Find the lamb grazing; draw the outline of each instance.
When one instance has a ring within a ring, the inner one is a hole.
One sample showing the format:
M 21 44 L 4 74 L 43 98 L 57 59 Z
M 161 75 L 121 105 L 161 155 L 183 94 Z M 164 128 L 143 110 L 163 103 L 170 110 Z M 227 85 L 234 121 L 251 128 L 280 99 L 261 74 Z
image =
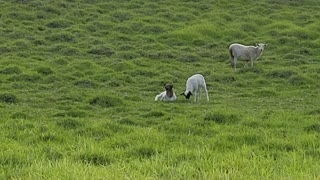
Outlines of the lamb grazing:
M 176 99 L 176 95 L 173 89 L 173 85 L 169 84 L 167 84 L 163 87 L 165 87 L 165 91 L 164 91 L 155 97 L 155 101 L 159 101 L 157 100 L 164 101 L 175 101 Z
M 259 58 L 262 54 L 264 49 L 265 46 L 266 48 L 266 44 L 260 43 L 255 46 L 247 46 L 240 44 L 234 43 L 229 46 L 229 49 L 231 64 L 235 71 L 236 70 L 236 66 L 237 60 L 246 60 L 247 62 L 249 61 L 251 62 L 251 66 L 253 66 L 253 62 Z
M 204 77 L 200 74 L 195 74 L 187 79 L 186 84 L 186 88 L 185 92 L 181 93 L 183 95 L 188 99 L 190 98 L 190 96 L 194 94 L 194 102 L 199 101 L 201 100 L 201 96 L 200 89 L 202 88 L 205 92 L 207 100 L 208 101 L 209 101 L 208 92 L 206 87 L 206 83 Z

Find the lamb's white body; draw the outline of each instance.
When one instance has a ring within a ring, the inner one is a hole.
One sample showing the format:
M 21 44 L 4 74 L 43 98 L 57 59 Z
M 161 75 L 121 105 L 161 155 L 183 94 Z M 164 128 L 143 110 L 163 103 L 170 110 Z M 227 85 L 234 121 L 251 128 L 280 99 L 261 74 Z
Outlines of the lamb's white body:
M 205 91 L 207 101 L 209 101 L 208 93 L 205 80 L 203 76 L 200 74 L 195 74 L 187 79 L 186 84 L 186 89 L 184 93 L 182 93 L 188 100 L 192 94 L 193 95 L 194 93 L 194 100 L 195 102 L 201 100 L 201 94 L 200 89 L 203 89 L 204 93 Z
M 253 66 L 253 62 L 259 58 L 262 55 L 264 48 L 266 45 L 262 43 L 260 43 L 255 46 L 247 46 L 240 44 L 236 43 L 229 45 L 229 49 L 231 64 L 235 71 L 236 70 L 236 66 L 237 60 L 244 60 L 249 61 L 251 62 L 251 66 Z
M 174 92 L 173 94 L 174 95 L 170 97 L 168 96 L 166 91 L 163 91 L 163 92 L 157 95 L 156 94 L 155 101 L 175 101 L 176 100 L 176 96 Z

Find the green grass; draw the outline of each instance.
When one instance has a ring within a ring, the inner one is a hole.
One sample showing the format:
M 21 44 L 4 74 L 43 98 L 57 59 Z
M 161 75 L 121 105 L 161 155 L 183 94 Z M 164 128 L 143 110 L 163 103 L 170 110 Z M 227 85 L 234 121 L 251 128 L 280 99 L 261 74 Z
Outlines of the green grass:
M 0 179 L 236 179 L 320 179 L 320 145 L 319 140 L 320 126 L 319 87 L 320 69 L 319 62 L 320 32 L 318 0 L 306 0 L 218 1 L 214 0 L 182 1 L 152 1 L 122 0 L 114 1 L 92 0 L 45 1 L 35 0 L 0 1 L 0 43 Z M 203 97 L 201 102 L 186 101 L 182 95 L 173 103 L 154 102 L 154 97 L 163 90 L 163 83 L 172 83 L 178 95 L 184 91 L 186 78 L 196 73 L 202 73 L 206 78 L 210 99 L 207 103 Z M 233 72 L 229 60 L 227 47 L 234 42 L 253 44 L 260 42 L 268 44 L 262 56 L 251 68 L 244 62 L 238 62 L 237 72 Z

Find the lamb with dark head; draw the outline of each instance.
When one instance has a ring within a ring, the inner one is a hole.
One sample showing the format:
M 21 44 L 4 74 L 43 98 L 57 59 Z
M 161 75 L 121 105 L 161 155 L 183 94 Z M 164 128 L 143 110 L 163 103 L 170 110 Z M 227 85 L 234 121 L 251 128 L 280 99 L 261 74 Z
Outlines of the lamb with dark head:
M 164 91 L 155 97 L 155 101 L 159 101 L 157 100 L 164 101 L 174 101 L 176 100 L 176 96 L 174 91 L 173 89 L 173 85 L 169 84 L 165 84 L 165 91 Z
M 205 80 L 203 76 L 204 75 L 199 74 L 195 74 L 187 79 L 186 84 L 186 88 L 185 92 L 181 93 L 183 95 L 187 98 L 185 99 L 189 99 L 191 95 L 194 95 L 194 102 L 199 101 L 201 98 L 200 89 L 202 89 L 205 93 L 207 101 L 209 101 L 208 93 Z

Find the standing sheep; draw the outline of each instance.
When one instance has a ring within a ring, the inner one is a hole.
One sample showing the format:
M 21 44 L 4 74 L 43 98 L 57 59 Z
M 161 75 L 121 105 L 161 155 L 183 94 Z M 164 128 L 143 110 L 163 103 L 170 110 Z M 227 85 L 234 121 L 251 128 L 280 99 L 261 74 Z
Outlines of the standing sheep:
M 194 100 L 195 102 L 201 100 L 201 96 L 200 89 L 202 88 L 205 92 L 207 101 L 209 101 L 208 92 L 206 87 L 206 83 L 204 77 L 200 74 L 195 74 L 187 79 L 186 84 L 186 88 L 185 92 L 181 93 L 183 95 L 188 99 L 190 98 L 190 96 L 194 94 Z
M 248 62 L 249 61 L 251 62 L 251 66 L 253 66 L 253 62 L 259 58 L 262 55 L 264 48 L 266 45 L 262 43 L 256 44 L 256 46 L 247 46 L 240 44 L 236 43 L 229 45 L 229 49 L 231 64 L 235 71 L 236 70 L 236 66 L 237 60 L 244 60 Z
M 176 99 L 176 95 L 173 89 L 173 85 L 169 84 L 166 84 L 165 87 L 165 91 L 164 91 L 155 97 L 155 101 L 159 101 L 157 100 L 164 101 L 175 101 Z

